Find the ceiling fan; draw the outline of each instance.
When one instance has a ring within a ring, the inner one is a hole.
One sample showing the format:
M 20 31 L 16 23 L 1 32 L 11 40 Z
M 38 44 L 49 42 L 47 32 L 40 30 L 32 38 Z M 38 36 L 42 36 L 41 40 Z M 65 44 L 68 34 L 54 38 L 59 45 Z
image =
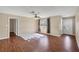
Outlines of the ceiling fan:
M 39 18 L 41 17 L 37 15 L 41 13 L 39 12 L 33 11 L 29 12 L 33 15 L 34 15 L 35 18 Z

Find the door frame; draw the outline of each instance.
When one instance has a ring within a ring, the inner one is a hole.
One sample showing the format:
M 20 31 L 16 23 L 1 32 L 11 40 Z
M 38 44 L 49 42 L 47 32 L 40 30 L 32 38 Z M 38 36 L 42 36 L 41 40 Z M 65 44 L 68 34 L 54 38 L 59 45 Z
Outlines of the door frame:
M 18 32 L 19 34 L 19 28 L 18 30 L 19 26 L 19 23 L 18 18 L 14 17 L 10 17 L 9 16 L 8 21 L 9 25 L 8 23 L 9 27 L 8 30 L 9 36 L 10 38 L 10 19 L 15 19 L 16 21 L 16 33 L 14 34 L 19 35 Z

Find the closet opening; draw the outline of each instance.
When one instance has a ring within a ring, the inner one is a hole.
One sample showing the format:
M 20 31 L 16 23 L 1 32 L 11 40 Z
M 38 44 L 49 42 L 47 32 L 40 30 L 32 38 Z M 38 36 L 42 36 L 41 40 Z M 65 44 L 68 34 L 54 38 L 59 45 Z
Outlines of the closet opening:
M 11 18 L 10 21 L 10 36 L 16 36 L 18 33 L 18 23 L 17 19 L 15 19 Z

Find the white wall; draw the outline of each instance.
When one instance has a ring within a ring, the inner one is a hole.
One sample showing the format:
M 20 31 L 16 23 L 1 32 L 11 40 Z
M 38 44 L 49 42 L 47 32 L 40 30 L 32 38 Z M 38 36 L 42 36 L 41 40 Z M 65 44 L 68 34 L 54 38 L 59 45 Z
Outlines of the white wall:
M 1 21 L 0 25 L 1 23 L 0 28 L 0 39 L 4 39 L 9 38 L 10 34 L 10 19 L 12 18 L 19 19 L 19 16 L 13 15 L 8 14 L 0 13 L 0 23 Z
M 8 30 L 9 32 L 8 27 L 9 29 L 8 25 L 9 25 L 7 16 L 4 15 L 4 17 L 1 13 L 0 15 L 0 39 L 8 38 L 9 37 Z
M 10 21 L 9 20 L 13 18 L 13 19 L 17 19 L 18 21 L 18 25 L 17 30 L 18 30 L 17 34 L 19 35 L 24 33 L 37 32 L 37 26 L 36 28 L 37 25 L 36 20 L 32 18 L 25 17 L 13 15 L 0 13 L 0 39 L 2 39 L 9 38 L 10 28 Z
M 76 16 L 75 23 L 76 32 L 75 30 L 76 33 L 76 39 L 78 47 L 79 49 L 79 16 Z
M 36 20 L 32 18 L 20 17 L 19 24 L 19 35 L 21 35 L 27 33 L 32 33 L 37 32 L 38 27 L 37 29 L 37 27 L 38 23 L 37 25 L 37 20 Z
M 61 16 L 54 16 L 50 17 L 50 33 L 51 35 L 60 36 L 62 31 L 62 22 L 61 24 L 62 19 Z
M 76 33 L 75 34 L 78 47 L 79 49 L 79 7 L 75 15 L 75 31 Z

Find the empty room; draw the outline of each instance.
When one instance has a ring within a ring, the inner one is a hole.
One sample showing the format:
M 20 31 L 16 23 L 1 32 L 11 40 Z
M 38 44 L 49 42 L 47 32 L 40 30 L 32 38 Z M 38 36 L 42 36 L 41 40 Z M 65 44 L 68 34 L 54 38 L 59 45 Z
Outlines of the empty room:
M 79 26 L 78 28 L 79 24 L 79 7 L 77 6 L 0 6 L 0 52 L 79 52 Z

